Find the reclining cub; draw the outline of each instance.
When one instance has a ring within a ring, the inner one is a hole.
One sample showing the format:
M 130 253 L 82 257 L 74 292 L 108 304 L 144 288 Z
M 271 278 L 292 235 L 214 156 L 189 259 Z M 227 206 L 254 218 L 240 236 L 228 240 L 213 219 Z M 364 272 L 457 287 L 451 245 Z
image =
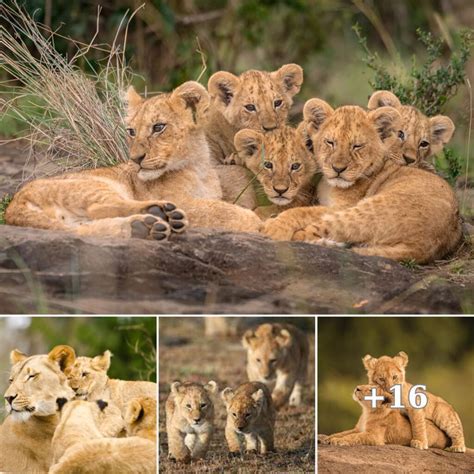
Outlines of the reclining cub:
M 156 444 L 150 440 L 135 436 L 127 438 L 114 438 L 124 429 L 124 422 L 119 408 L 102 400 L 91 402 L 76 400 L 66 404 L 63 410 L 60 423 L 54 435 L 52 443 L 55 463 L 50 469 L 49 474 L 108 474 L 112 473 L 123 474 L 131 474 L 139 472 L 145 474 L 156 474 Z
M 266 385 L 258 382 L 246 382 L 234 390 L 228 387 L 222 391 L 221 395 L 227 410 L 227 418 L 225 430 L 225 435 L 228 445 L 231 454 L 237 454 L 243 451 L 252 452 L 263 454 L 274 451 L 274 428 L 276 413 L 269 390 Z
M 247 350 L 247 372 L 249 381 L 257 381 L 263 383 L 269 387 L 275 383 L 272 395 L 274 406 L 278 409 L 289 401 L 289 406 L 297 406 L 301 404 L 302 387 L 306 378 L 309 353 L 309 345 L 307 337 L 301 330 L 290 324 L 266 324 L 261 325 L 255 330 L 247 330 L 242 339 L 242 344 Z
M 334 110 L 325 102 L 319 99 L 311 99 L 304 106 L 304 117 L 320 167 L 330 186 L 338 188 L 342 192 L 353 193 L 354 186 L 362 188 L 361 199 L 354 205 L 346 208 L 320 206 L 290 209 L 265 223 L 264 233 L 277 240 L 304 240 L 319 244 L 338 245 L 351 245 L 354 251 L 362 255 L 376 255 L 398 260 L 414 260 L 419 263 L 426 263 L 442 258 L 456 248 L 462 236 L 461 224 L 457 200 L 450 186 L 437 175 L 417 168 L 403 167 L 388 158 L 387 140 L 391 140 L 400 127 L 400 113 L 392 107 L 383 107 L 367 112 L 356 106 L 345 106 Z
M 380 445 L 391 444 L 409 446 L 412 438 L 412 432 L 409 421 L 402 415 L 398 409 L 391 409 L 392 395 L 384 393 L 377 385 L 362 385 L 356 387 L 353 393 L 353 399 L 361 405 L 362 413 L 354 429 L 345 431 L 331 435 L 326 440 L 329 444 L 341 446 L 368 445 Z M 447 447 L 449 441 L 445 434 L 431 422 L 426 422 L 428 446 L 442 449 Z M 370 396 L 372 388 L 376 388 L 378 396 L 385 396 L 384 400 L 376 400 L 376 408 L 372 408 L 371 402 L 364 398 Z
M 76 398 L 91 401 L 102 399 L 107 401 L 111 401 L 119 407 L 124 412 L 127 403 L 136 397 L 150 397 L 156 399 L 157 395 L 157 387 L 156 383 L 145 381 L 127 381 L 112 379 L 108 377 L 107 373 L 110 367 L 111 359 L 111 352 L 107 350 L 101 355 L 92 358 L 88 357 L 77 357 L 74 361 L 65 371 L 69 384 L 76 394 Z
M 217 385 L 215 381 L 210 381 L 205 385 L 189 382 L 182 383 L 174 381 L 171 385 L 171 391 L 166 403 L 166 426 L 168 438 L 169 457 L 177 461 L 188 462 L 195 459 L 204 458 L 208 450 L 214 429 L 214 405 L 210 395 L 216 393 Z
M 408 355 L 404 352 L 400 352 L 395 357 L 383 356 L 377 359 L 367 354 L 362 360 L 367 372 L 369 384 L 376 384 L 386 391 L 395 384 L 402 384 L 402 403 L 406 408 L 402 409 L 402 413 L 407 414 L 409 418 L 413 435 L 410 444 L 413 448 L 427 449 L 429 445 L 427 433 L 427 420 L 431 421 L 451 439 L 451 445 L 445 450 L 462 453 L 466 450 L 461 420 L 453 407 L 440 397 L 427 392 L 428 404 L 422 409 L 411 408 L 408 399 L 410 390 L 413 385 L 405 381 L 405 368 L 408 363 Z

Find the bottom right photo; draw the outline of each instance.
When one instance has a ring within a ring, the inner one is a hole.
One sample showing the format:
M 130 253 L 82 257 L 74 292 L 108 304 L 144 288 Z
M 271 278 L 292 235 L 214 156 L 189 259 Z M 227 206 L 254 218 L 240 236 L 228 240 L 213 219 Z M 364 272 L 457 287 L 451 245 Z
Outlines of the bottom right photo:
M 344 472 L 359 473 L 415 472 L 471 472 L 474 465 L 474 346 L 474 317 L 319 317 L 317 333 L 318 363 L 318 473 Z

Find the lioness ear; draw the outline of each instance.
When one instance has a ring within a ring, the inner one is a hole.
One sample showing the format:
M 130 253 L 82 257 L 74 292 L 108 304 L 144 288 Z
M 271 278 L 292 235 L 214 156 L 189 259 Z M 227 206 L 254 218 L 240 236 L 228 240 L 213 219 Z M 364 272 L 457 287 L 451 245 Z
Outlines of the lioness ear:
M 108 350 L 107 350 L 101 355 L 97 356 L 92 359 L 92 365 L 99 370 L 106 372 L 107 372 L 110 367 L 112 353 Z
M 208 392 L 212 394 L 216 393 L 218 389 L 218 386 L 216 382 L 214 381 L 209 381 L 205 386 L 204 384 L 204 389 Z
M 138 399 L 132 399 L 127 406 L 126 411 L 124 417 L 125 422 L 130 425 L 134 423 L 144 416 L 144 409 L 142 405 Z
M 392 135 L 392 134 L 401 129 L 401 116 L 399 112 L 394 107 L 385 106 L 373 110 L 368 113 L 369 120 L 373 122 L 381 139 L 384 140 Z
M 210 99 L 209 95 L 205 87 L 195 81 L 188 81 L 176 88 L 171 95 L 171 101 L 180 106 L 190 110 L 194 123 L 196 123 L 204 117 L 209 107 Z
M 233 390 L 229 387 L 226 387 L 221 393 L 221 397 L 222 399 L 226 405 L 227 406 L 231 401 L 234 396 L 235 395 Z
M 291 334 L 290 333 L 287 329 L 282 329 L 278 335 L 276 336 L 276 340 L 280 347 L 287 347 L 291 344 L 292 338 Z
M 263 403 L 264 397 L 264 393 L 262 389 L 259 389 L 251 395 L 254 400 L 257 404 L 259 406 L 261 406 Z
M 138 94 L 133 86 L 130 86 L 127 90 L 125 95 L 125 99 L 127 106 L 127 115 L 130 116 L 135 114 L 137 110 L 145 100 Z
M 278 70 L 271 73 L 270 74 L 273 79 L 282 84 L 285 91 L 291 98 L 300 91 L 303 80 L 303 69 L 299 65 L 291 63 L 293 64 L 287 64 L 278 69 Z
M 218 103 L 222 104 L 226 107 L 229 105 L 238 87 L 240 80 L 237 76 L 225 71 L 220 71 L 213 74 L 208 81 L 208 89 L 211 99 L 216 99 Z
M 409 359 L 407 354 L 405 352 L 401 351 L 394 357 L 394 358 L 398 364 L 402 367 L 406 367 L 408 363 Z
M 431 131 L 431 139 L 433 144 L 446 145 L 451 139 L 454 133 L 455 129 L 454 123 L 448 116 L 438 115 L 429 119 Z
M 17 349 L 15 349 L 10 352 L 10 361 L 12 366 L 18 362 L 20 362 L 25 360 L 29 357 L 28 356 Z
M 243 129 L 238 132 L 234 137 L 234 145 L 239 155 L 244 158 L 246 156 L 253 156 L 259 149 L 263 140 L 263 135 L 259 132 L 253 130 L 247 129 Z
M 307 132 L 310 138 L 311 135 L 319 130 L 321 126 L 334 111 L 334 110 L 328 103 L 321 99 L 317 98 L 314 98 L 307 101 L 304 106 L 303 111 L 303 117 L 307 127 Z
M 363 364 L 367 371 L 368 370 L 373 369 L 378 359 L 371 356 L 372 355 L 367 354 L 362 358 Z
M 401 106 L 401 102 L 396 95 L 389 91 L 384 90 L 380 90 L 373 93 L 370 97 L 368 103 L 368 109 L 371 110 L 381 107 L 388 106 L 392 107 L 397 108 Z
M 179 393 L 179 389 L 181 386 L 182 385 L 181 382 L 177 381 L 176 381 L 171 384 L 170 389 L 172 394 L 176 395 Z
M 58 364 L 60 368 L 60 370 L 64 372 L 65 369 L 74 364 L 76 357 L 74 349 L 72 347 L 65 345 L 58 345 L 52 349 L 48 355 L 49 360 Z

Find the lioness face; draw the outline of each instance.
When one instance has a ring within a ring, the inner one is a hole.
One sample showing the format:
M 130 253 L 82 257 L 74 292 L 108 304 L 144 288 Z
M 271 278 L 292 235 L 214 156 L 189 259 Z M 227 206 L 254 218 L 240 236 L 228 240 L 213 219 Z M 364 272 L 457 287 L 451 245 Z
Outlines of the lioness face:
M 9 380 L 10 385 L 4 395 L 7 414 L 11 415 L 14 420 L 21 421 L 26 421 L 32 416 L 49 416 L 55 414 L 64 403 L 74 397 L 74 393 L 68 385 L 67 380 L 59 365 L 47 355 L 38 355 L 24 358 L 15 363 L 12 367 Z
M 303 187 L 309 183 L 316 171 L 316 160 L 312 153 L 312 143 L 300 130 L 296 130 L 290 127 L 282 127 L 274 131 L 265 134 L 248 129 L 241 130 L 234 136 L 234 143 L 240 158 L 258 179 L 270 201 L 278 205 L 286 205 L 292 202 L 295 197 L 300 194 Z
M 385 107 L 377 109 L 368 113 L 358 106 L 345 106 L 334 110 L 326 103 L 319 99 L 312 99 L 305 104 L 304 111 L 304 116 L 307 127 L 314 144 L 314 150 L 321 169 L 329 184 L 336 187 L 347 188 L 359 180 L 369 178 L 379 170 L 388 151 L 384 141 L 392 139 L 400 129 L 400 114 L 393 107 Z
M 209 416 L 213 414 L 213 403 L 209 395 L 217 390 L 217 384 L 212 381 L 204 386 L 198 384 L 173 382 L 172 387 L 172 392 L 175 397 L 176 404 L 179 409 L 181 414 L 191 426 L 197 428 L 205 423 Z
M 367 400 L 364 398 L 372 396 L 372 389 L 376 388 L 376 396 L 383 396 L 384 398 L 380 400 L 376 400 L 376 407 L 379 408 L 385 405 L 390 405 L 393 400 L 391 394 L 387 393 L 378 386 L 376 385 L 360 385 L 355 388 L 353 394 L 353 400 L 357 402 L 362 406 L 372 409 L 372 405 L 370 400 Z
M 137 166 L 138 178 L 144 181 L 155 180 L 168 171 L 179 170 L 188 164 L 190 157 L 200 153 L 197 147 L 196 133 L 201 129 L 201 125 L 209 104 L 209 96 L 204 87 L 197 83 L 189 81 L 183 84 L 171 93 L 158 95 L 146 100 L 142 99 L 132 87 L 127 91 L 128 113 L 126 120 L 131 159 Z M 207 147 L 203 137 L 199 145 Z
M 288 64 L 271 73 L 252 70 L 245 72 L 238 77 L 230 73 L 222 71 L 216 73 L 209 79 L 208 89 L 214 104 L 222 113 L 227 120 L 237 131 L 246 128 L 264 132 L 273 130 L 285 124 L 292 101 L 293 96 L 300 91 L 303 80 L 303 71 L 301 67 L 295 64 Z
M 404 352 L 400 352 L 396 357 L 383 356 L 377 359 L 367 354 L 362 360 L 367 371 L 369 385 L 370 384 L 376 384 L 386 391 L 388 392 L 391 387 L 396 384 L 403 384 L 405 381 L 405 368 L 408 362 L 408 357 Z

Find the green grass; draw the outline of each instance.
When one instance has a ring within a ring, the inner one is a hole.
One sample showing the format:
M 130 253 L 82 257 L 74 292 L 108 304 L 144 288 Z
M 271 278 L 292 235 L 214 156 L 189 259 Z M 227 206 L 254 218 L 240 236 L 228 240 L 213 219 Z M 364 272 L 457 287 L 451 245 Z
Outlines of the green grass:
M 5 194 L 1 200 L 0 201 L 0 224 L 5 224 L 5 213 L 8 206 L 12 200 L 13 196 L 9 194 Z

